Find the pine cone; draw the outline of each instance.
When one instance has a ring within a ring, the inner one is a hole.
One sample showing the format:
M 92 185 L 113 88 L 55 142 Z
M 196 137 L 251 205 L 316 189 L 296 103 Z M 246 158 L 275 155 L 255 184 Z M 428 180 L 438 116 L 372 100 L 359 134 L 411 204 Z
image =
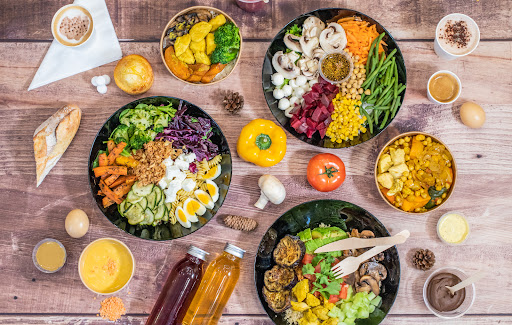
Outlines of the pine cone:
M 226 91 L 224 95 L 223 104 L 225 109 L 231 113 L 234 114 L 238 111 L 243 108 L 244 104 L 244 97 L 237 92 L 230 91 Z
M 413 257 L 413 265 L 417 268 L 421 270 L 426 271 L 433 267 L 435 263 L 435 254 L 431 251 L 427 249 L 420 249 L 415 252 L 415 253 Z
M 257 227 L 258 223 L 253 219 L 245 217 L 232 215 L 227 215 L 229 216 L 224 217 L 223 222 L 224 220 L 225 225 L 233 229 L 238 230 L 249 232 L 253 230 Z

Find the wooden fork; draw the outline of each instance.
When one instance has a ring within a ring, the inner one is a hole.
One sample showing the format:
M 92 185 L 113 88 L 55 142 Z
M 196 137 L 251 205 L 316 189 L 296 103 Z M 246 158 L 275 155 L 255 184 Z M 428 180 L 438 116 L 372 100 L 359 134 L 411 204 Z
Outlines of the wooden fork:
M 371 249 L 356 257 L 351 256 L 344 259 L 330 269 L 333 271 L 334 278 L 338 279 L 357 271 L 361 263 L 382 252 L 386 250 L 395 245 L 395 243 L 387 245 L 377 246 Z M 408 230 L 404 230 L 395 236 L 397 242 L 406 242 L 402 237 L 406 239 L 410 236 L 410 232 Z

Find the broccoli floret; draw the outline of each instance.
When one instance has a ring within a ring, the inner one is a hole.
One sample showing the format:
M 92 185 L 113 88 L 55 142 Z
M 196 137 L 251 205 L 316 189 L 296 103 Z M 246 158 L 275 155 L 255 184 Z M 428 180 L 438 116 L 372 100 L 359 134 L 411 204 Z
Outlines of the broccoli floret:
M 151 116 L 149 112 L 143 109 L 134 109 L 130 115 L 130 116 L 129 120 L 130 124 L 134 124 L 138 129 L 144 130 L 150 127 L 151 125 Z
M 130 140 L 129 144 L 132 149 L 141 149 L 145 143 L 152 141 L 156 136 L 158 134 L 152 130 L 143 130 L 137 129 L 133 134 L 130 139 Z
M 131 137 L 128 135 L 128 131 L 129 127 L 127 125 L 121 124 L 113 131 L 110 137 L 116 144 L 123 142 L 128 143 L 128 139 Z
M 218 28 L 214 35 L 216 47 L 214 51 L 211 56 L 211 62 L 215 64 L 215 63 L 219 63 L 226 64 L 235 59 L 239 51 L 240 45 L 240 40 L 239 29 L 232 23 L 228 23 L 223 25 Z
M 211 61 L 213 64 L 217 63 L 226 64 L 235 59 L 238 53 L 238 49 L 232 48 L 216 48 L 212 54 L 211 57 Z

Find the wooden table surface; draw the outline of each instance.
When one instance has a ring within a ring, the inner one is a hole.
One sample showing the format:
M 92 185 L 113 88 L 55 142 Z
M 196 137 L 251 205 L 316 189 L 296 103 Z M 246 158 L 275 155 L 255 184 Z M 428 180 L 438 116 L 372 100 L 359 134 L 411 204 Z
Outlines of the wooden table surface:
M 0 229 L 0 324 L 102 324 L 107 322 L 96 316 L 102 297 L 96 296 L 83 286 L 77 273 L 77 261 L 82 249 L 93 240 L 102 237 L 113 237 L 124 241 L 133 251 L 137 265 L 135 276 L 127 288 L 118 294 L 125 302 L 127 313 L 121 324 L 143 324 L 170 270 L 191 243 L 218 254 L 227 240 L 245 249 L 240 280 L 221 318 L 221 324 L 271 324 L 259 302 L 253 283 L 253 266 L 256 249 L 262 235 L 278 216 L 297 204 L 314 199 L 327 198 L 347 200 L 365 208 L 378 217 L 392 233 L 405 229 L 411 230 L 411 238 L 399 248 L 402 275 L 398 297 L 384 324 L 429 324 L 441 322 L 426 309 L 422 296 L 422 287 L 429 273 L 412 268 L 411 257 L 416 248 L 429 248 L 437 255 L 434 270 L 443 266 L 456 266 L 470 273 L 483 269 L 488 272 L 487 279 L 478 282 L 475 303 L 465 317 L 445 324 L 511 324 L 512 258 L 511 250 L 512 172 L 512 3 L 504 0 L 453 0 L 449 1 L 405 0 L 367 1 L 273 0 L 263 12 L 254 15 L 244 12 L 231 0 L 201 1 L 171 1 L 106 0 L 124 55 L 135 53 L 145 56 L 153 66 L 155 77 L 154 86 L 144 96 L 132 97 L 110 84 L 107 95 L 100 95 L 90 83 L 91 76 L 113 73 L 115 62 L 27 92 L 28 85 L 51 43 L 50 23 L 54 12 L 68 1 L 2 0 L 0 8 L 0 144 L 0 214 L 3 225 Z M 388 129 L 376 138 L 360 146 L 334 151 L 346 164 L 347 178 L 341 189 L 325 194 L 315 191 L 307 183 L 305 173 L 308 161 L 316 153 L 329 151 L 307 145 L 288 134 L 288 151 L 284 160 L 276 166 L 266 169 L 241 161 L 234 152 L 240 129 L 253 118 L 273 119 L 261 92 L 261 66 L 266 49 L 274 34 L 291 19 L 304 12 L 333 5 L 359 10 L 379 20 L 397 40 L 404 55 L 408 74 L 408 89 L 403 108 Z M 227 136 L 233 155 L 233 177 L 229 194 L 218 215 L 238 214 L 256 218 L 261 225 L 255 232 L 244 234 L 224 227 L 217 217 L 191 236 L 169 242 L 148 242 L 128 235 L 115 227 L 101 214 L 90 193 L 87 172 L 88 154 L 96 132 L 112 112 L 136 98 L 153 95 L 177 96 L 197 104 L 213 116 Z M 408 215 L 393 210 L 380 198 L 373 180 L 373 168 L 377 153 L 390 138 L 399 133 L 418 130 L 434 134 L 444 141 L 453 152 L 459 171 L 458 183 L 451 199 L 436 212 L 419 215 Z M 234 17 L 241 27 L 245 42 L 240 64 L 226 81 L 210 87 L 185 85 L 172 77 L 161 62 L 158 46 L 159 37 L 168 19 L 181 9 L 204 2 L 222 9 Z M 40 187 L 36 188 L 32 135 L 36 127 L 63 105 L 76 102 L 83 110 L 82 122 L 74 141 Z M 434 29 L 441 17 L 452 12 L 466 13 L 475 19 L 481 29 L 481 43 L 473 54 L 455 61 L 442 61 L 433 51 Z M 426 99 L 426 84 L 429 76 L 439 69 L 448 69 L 459 75 L 463 85 L 461 98 L 453 105 L 434 105 Z M 56 238 L 64 244 L 68 253 L 67 264 L 57 274 L 43 274 L 33 266 L 31 256 L 34 245 L 46 236 Z M 450 209 L 463 212 L 470 222 L 471 235 L 462 246 L 447 246 L 437 238 L 435 227 L 439 217 Z M 257 180 L 262 173 L 273 173 L 285 184 L 288 196 L 283 204 L 260 211 L 253 206 L 259 195 Z M 460 104 L 468 99 L 478 103 L 486 110 L 487 120 L 483 128 L 475 130 L 463 126 L 457 113 Z M 82 239 L 71 239 L 64 230 L 64 217 L 73 208 L 81 208 L 90 216 L 90 231 Z M 225 89 L 239 91 L 245 96 L 245 107 L 236 117 L 226 113 L 219 102 L 219 92 Z

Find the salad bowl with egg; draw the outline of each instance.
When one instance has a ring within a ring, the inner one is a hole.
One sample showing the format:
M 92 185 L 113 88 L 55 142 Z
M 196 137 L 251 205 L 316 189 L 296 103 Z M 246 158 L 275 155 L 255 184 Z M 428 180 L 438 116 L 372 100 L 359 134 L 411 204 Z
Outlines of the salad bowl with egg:
M 114 113 L 104 124 L 94 140 L 89 159 L 89 175 L 91 191 L 101 211 L 114 225 L 128 233 L 143 239 L 158 240 L 169 240 L 185 236 L 200 228 L 213 217 L 224 202 L 231 181 L 231 156 L 227 141 L 220 128 L 212 118 L 200 108 L 186 101 L 173 97 L 158 96 L 139 99 L 124 106 Z

